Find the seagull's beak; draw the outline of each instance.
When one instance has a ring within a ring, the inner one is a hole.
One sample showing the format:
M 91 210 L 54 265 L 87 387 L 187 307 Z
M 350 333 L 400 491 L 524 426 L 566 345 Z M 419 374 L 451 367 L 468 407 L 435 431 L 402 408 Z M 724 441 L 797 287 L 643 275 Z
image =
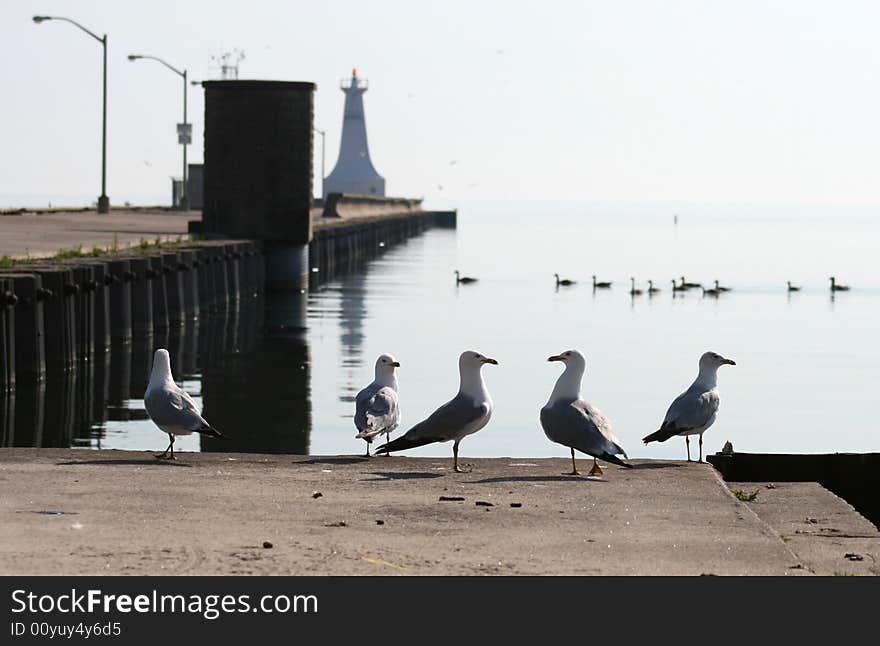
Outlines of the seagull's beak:
M 549 363 L 550 362 L 555 361 L 559 361 L 561 362 L 565 360 L 559 355 L 553 355 L 548 358 Z
M 399 362 L 395 361 L 390 364 L 394 367 L 399 368 L 401 364 Z
M 482 361 L 483 364 L 487 364 L 498 365 L 498 364 L 497 360 L 490 358 L 483 358 Z
M 724 359 L 722 363 L 724 365 L 736 365 L 736 362 L 730 359 Z

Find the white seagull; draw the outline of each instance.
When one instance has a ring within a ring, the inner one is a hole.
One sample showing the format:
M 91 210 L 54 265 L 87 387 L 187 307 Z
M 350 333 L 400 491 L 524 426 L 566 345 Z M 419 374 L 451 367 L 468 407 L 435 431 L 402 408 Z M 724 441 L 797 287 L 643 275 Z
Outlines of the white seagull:
M 541 409 L 540 416 L 541 424 L 548 439 L 571 448 L 572 472 L 568 475 L 579 475 L 575 462 L 575 449 L 594 457 L 594 463 L 589 475 L 601 475 L 602 471 L 598 463 L 597 458 L 625 467 L 632 467 L 615 456 L 620 455 L 627 457 L 613 431 L 611 423 L 599 409 L 583 400 L 580 393 L 582 379 L 585 369 L 585 358 L 578 350 L 568 350 L 560 354 L 549 357 L 547 361 L 558 361 L 565 364 L 565 369 L 558 379 L 547 404 Z
M 150 379 L 144 398 L 146 411 L 153 422 L 170 437 L 170 444 L 162 454 L 154 456 L 157 458 L 174 460 L 173 446 L 177 435 L 189 435 L 195 432 L 205 435 L 217 437 L 225 437 L 203 418 L 200 410 L 192 398 L 174 382 L 171 370 L 169 352 L 165 349 L 156 349 Z
M 689 435 L 699 434 L 699 457 L 698 462 L 702 462 L 702 435 L 715 421 L 719 405 L 719 394 L 717 388 L 717 369 L 723 365 L 737 365 L 734 361 L 711 351 L 703 354 L 700 359 L 698 376 L 688 389 L 673 401 L 659 430 L 643 438 L 645 444 L 654 441 L 662 442 L 676 435 L 685 437 L 687 449 L 687 461 L 691 461 L 689 447 Z
M 453 441 L 454 471 L 458 473 L 464 472 L 458 465 L 458 452 L 460 441 L 465 437 L 478 431 L 487 425 L 492 415 L 493 403 L 482 377 L 481 369 L 484 364 L 498 365 L 497 361 L 474 351 L 465 351 L 459 357 L 460 387 L 458 394 L 451 400 L 439 408 L 426 419 L 413 427 L 402 436 L 376 449 L 375 453 L 385 453 L 412 448 L 436 442 Z
M 391 354 L 382 354 L 376 360 L 374 381 L 359 392 L 356 397 L 355 425 L 359 432 L 355 437 L 366 441 L 367 445 L 366 457 L 370 456 L 369 447 L 375 437 L 383 433 L 386 435 L 386 442 L 390 437 L 390 433 L 399 425 L 400 419 L 398 392 L 398 383 L 395 371 L 401 365 Z

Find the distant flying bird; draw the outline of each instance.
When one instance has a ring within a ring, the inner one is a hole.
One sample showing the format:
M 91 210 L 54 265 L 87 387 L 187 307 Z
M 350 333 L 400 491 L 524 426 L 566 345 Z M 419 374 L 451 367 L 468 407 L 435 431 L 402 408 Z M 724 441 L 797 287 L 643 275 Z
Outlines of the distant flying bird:
M 155 456 L 156 458 L 174 460 L 173 446 L 177 435 L 189 435 L 195 432 L 212 437 L 225 437 L 201 416 L 201 411 L 192 398 L 174 382 L 171 371 L 169 352 L 165 349 L 156 349 L 149 383 L 144 396 L 144 402 L 147 413 L 153 422 L 170 437 L 170 444 L 162 454 Z
M 631 288 L 629 293 L 633 296 L 637 295 L 641 295 L 644 291 L 641 289 L 637 289 L 635 286 L 635 281 L 634 277 L 631 277 Z
M 789 292 L 800 291 L 802 287 L 798 286 L 793 286 L 791 282 L 787 280 L 787 291 Z
M 541 409 L 540 420 L 546 436 L 552 441 L 571 448 L 572 472 L 568 475 L 579 475 L 575 461 L 575 449 L 594 458 L 594 462 L 589 475 L 603 475 L 597 458 L 620 466 L 632 467 L 616 456 L 627 456 L 615 435 L 610 421 L 599 409 L 583 400 L 580 393 L 582 379 L 585 369 L 585 358 L 578 350 L 569 350 L 560 354 L 549 357 L 547 361 L 560 361 L 566 366 L 556 383 L 547 404 Z
M 556 280 L 556 286 L 566 286 L 575 285 L 576 281 L 568 279 L 560 279 L 559 274 L 555 273 L 554 275 Z
M 836 280 L 834 276 L 830 277 L 831 289 L 832 292 L 837 291 L 847 291 L 851 288 L 846 285 L 841 285 L 836 283 Z
M 464 472 L 458 465 L 459 444 L 463 438 L 480 430 L 489 423 L 493 409 L 493 403 L 482 377 L 481 369 L 484 364 L 498 365 L 497 361 L 474 351 L 464 351 L 459 358 L 460 387 L 458 394 L 451 400 L 432 413 L 428 418 L 414 426 L 402 436 L 378 448 L 375 453 L 386 453 L 403 450 L 437 442 L 453 441 L 454 471 L 458 473 Z
M 455 165 L 459 162 L 457 160 L 453 160 L 448 163 L 451 165 Z
M 465 276 L 461 276 L 459 270 L 455 270 L 454 275 L 455 273 L 456 279 L 456 284 L 468 284 L 477 282 L 477 278 Z
M 604 282 L 606 281 L 597 282 L 596 275 L 592 275 L 593 287 L 594 289 L 599 288 L 610 288 L 612 284 L 611 282 Z
M 382 354 L 377 359 L 375 364 L 374 381 L 359 392 L 355 398 L 356 406 L 354 422 L 358 432 L 356 439 L 364 439 L 367 444 L 366 458 L 370 456 L 369 447 L 375 437 L 384 433 L 386 437 L 386 443 L 390 438 L 390 433 L 398 426 L 400 419 L 398 392 L 398 383 L 395 371 L 401 365 L 391 354 Z
M 642 439 L 645 444 L 655 441 L 663 442 L 676 435 L 685 437 L 687 449 L 687 461 L 691 461 L 689 447 L 689 435 L 698 434 L 700 451 L 698 462 L 702 462 L 702 435 L 715 421 L 720 402 L 717 387 L 717 369 L 723 365 L 737 365 L 733 360 L 727 359 L 714 352 L 706 352 L 700 358 L 698 376 L 688 389 L 674 400 L 668 410 L 660 429 Z

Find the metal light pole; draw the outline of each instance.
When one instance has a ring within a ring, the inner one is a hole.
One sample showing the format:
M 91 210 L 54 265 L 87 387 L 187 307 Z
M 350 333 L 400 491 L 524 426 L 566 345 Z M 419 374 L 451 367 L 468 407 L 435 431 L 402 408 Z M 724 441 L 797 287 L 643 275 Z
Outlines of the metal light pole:
M 322 201 L 325 197 L 324 190 L 325 162 L 325 131 L 315 128 L 312 129 L 319 134 L 322 140 L 321 161 L 321 195 Z
M 183 180 L 182 189 L 179 206 L 180 210 L 189 210 L 188 190 L 187 181 L 188 174 L 187 157 L 187 147 L 190 135 L 186 130 L 187 122 L 187 70 L 180 71 L 162 59 L 154 56 L 129 54 L 127 58 L 131 61 L 135 61 L 141 59 L 148 59 L 156 61 L 160 63 L 183 78 L 183 121 L 184 131 L 179 134 L 179 141 L 183 146 Z
M 104 214 L 109 213 L 110 209 L 110 204 L 109 199 L 106 193 L 106 143 L 107 121 L 107 34 L 100 37 L 75 21 L 69 18 L 54 16 L 33 16 L 34 23 L 39 24 L 45 21 L 52 20 L 56 20 L 68 22 L 74 25 L 101 43 L 103 47 L 103 105 L 102 144 L 102 167 L 101 194 L 98 199 L 97 206 L 97 212 Z

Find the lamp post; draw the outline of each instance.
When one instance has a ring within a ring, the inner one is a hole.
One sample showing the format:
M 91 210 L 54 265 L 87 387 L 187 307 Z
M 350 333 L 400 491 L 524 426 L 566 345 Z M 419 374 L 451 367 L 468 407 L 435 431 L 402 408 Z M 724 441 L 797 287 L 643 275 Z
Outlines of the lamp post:
M 182 77 L 183 81 L 183 131 L 179 133 L 179 141 L 183 146 L 183 177 L 182 190 L 180 198 L 179 209 L 185 211 L 189 209 L 187 178 L 188 173 L 187 160 L 187 147 L 190 134 L 186 131 L 187 121 L 187 70 L 181 71 L 160 58 L 154 56 L 129 54 L 128 61 L 135 61 L 141 59 L 147 59 L 157 61 L 173 72 Z
M 73 20 L 68 18 L 55 16 L 33 16 L 34 23 L 39 24 L 45 21 L 56 20 L 68 22 L 74 25 L 101 43 L 103 48 L 103 92 L 102 155 L 102 167 L 101 194 L 98 199 L 97 206 L 97 212 L 104 214 L 109 213 L 110 207 L 109 199 L 106 193 L 106 143 L 107 121 L 107 35 L 99 36 Z
M 312 129 L 320 135 L 322 140 L 321 161 L 321 195 L 322 201 L 325 197 L 324 190 L 325 162 L 325 136 L 326 132 L 317 128 Z

